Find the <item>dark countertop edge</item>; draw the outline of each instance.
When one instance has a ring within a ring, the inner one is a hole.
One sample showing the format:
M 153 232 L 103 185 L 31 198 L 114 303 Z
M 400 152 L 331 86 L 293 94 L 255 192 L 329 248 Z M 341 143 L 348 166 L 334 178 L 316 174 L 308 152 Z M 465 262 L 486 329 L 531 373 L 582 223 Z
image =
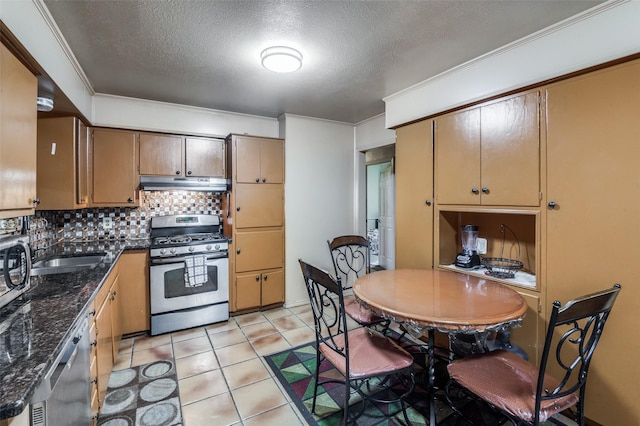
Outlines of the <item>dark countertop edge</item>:
M 48 372 L 51 366 L 60 354 L 64 345 L 70 336 L 70 332 L 79 324 L 84 315 L 88 313 L 88 309 L 102 287 L 106 279 L 112 271 L 114 266 L 119 260 L 123 252 L 130 250 L 141 250 L 148 249 L 148 245 L 138 245 L 134 244 L 128 245 L 124 244 L 118 251 L 114 257 L 110 266 L 93 292 L 87 301 L 81 312 L 73 321 L 56 347 L 48 362 L 44 364 L 38 373 L 25 389 L 24 397 L 16 401 L 12 401 L 8 403 L 0 402 L 0 421 L 12 418 L 21 414 L 29 406 L 30 401 L 41 382 L 46 372 Z

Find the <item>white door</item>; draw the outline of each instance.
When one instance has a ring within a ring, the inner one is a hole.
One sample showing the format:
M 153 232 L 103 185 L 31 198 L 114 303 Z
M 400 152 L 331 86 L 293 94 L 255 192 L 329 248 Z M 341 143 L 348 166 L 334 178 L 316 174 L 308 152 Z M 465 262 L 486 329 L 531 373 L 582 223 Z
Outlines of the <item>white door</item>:
M 395 269 L 395 231 L 394 227 L 395 205 L 395 184 L 392 163 L 388 163 L 388 166 L 381 171 L 380 178 L 380 229 L 379 236 L 380 240 L 379 247 L 380 252 L 379 257 L 380 266 L 386 269 Z

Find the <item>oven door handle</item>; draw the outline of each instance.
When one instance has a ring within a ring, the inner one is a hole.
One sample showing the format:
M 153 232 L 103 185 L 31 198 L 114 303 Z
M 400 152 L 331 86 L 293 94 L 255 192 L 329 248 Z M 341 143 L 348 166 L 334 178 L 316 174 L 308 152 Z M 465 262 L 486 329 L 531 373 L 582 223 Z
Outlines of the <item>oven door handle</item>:
M 184 262 L 187 256 L 176 256 L 178 257 L 162 258 L 154 258 L 150 259 L 150 264 L 157 264 L 155 265 L 168 264 L 179 263 Z M 206 255 L 206 260 L 229 258 L 227 253 L 221 253 L 219 254 Z

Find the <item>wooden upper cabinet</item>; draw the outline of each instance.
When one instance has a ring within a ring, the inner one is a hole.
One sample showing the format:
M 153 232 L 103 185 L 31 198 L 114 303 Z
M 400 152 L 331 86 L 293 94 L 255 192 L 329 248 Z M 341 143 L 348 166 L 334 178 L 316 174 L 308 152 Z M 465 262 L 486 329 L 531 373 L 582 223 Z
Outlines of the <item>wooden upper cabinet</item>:
M 41 210 L 60 210 L 85 208 L 88 203 L 88 144 L 87 127 L 78 119 L 73 117 L 38 118 L 37 145 L 37 193 L 40 203 L 37 208 Z
M 195 138 L 188 137 L 185 139 L 186 163 L 186 176 L 209 177 L 226 177 L 225 168 L 224 141 L 219 139 Z
M 141 175 L 184 176 L 184 160 L 185 154 L 183 138 L 179 136 L 165 135 L 146 133 L 140 133 L 139 138 L 140 164 L 139 170 Z
M 539 91 L 532 91 L 470 109 L 448 114 L 436 119 L 435 135 L 436 167 L 436 198 L 439 204 L 483 205 L 498 206 L 538 206 L 540 197 L 540 122 Z
M 140 133 L 139 139 L 140 149 L 140 175 L 174 176 L 181 177 L 225 177 L 224 146 L 224 141 L 219 139 L 188 137 L 147 133 Z
M 235 147 L 236 163 L 235 178 L 238 183 L 257 183 L 280 184 L 284 182 L 284 144 L 282 139 L 277 139 L 253 137 L 233 136 Z
M 137 194 L 137 188 L 139 184 L 139 176 L 137 172 L 137 136 L 136 132 L 109 129 L 93 128 L 90 146 L 92 162 L 92 191 L 91 204 L 97 206 L 126 206 L 133 205 L 138 201 Z
M 36 197 L 36 185 L 37 109 L 34 101 L 37 96 L 37 79 L 4 45 L 0 43 L 0 185 L 3 189 L 0 193 L 0 218 L 12 217 L 33 214 Z

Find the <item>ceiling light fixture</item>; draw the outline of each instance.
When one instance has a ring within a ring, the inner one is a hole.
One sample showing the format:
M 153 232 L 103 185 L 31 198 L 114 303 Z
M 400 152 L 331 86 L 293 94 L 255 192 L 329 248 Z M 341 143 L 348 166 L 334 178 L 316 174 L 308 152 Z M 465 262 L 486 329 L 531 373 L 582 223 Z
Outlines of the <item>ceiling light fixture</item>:
M 48 112 L 53 110 L 54 105 L 53 96 L 48 94 L 43 93 L 39 93 L 37 97 L 37 111 Z
M 302 67 L 302 54 L 298 51 L 292 48 L 283 46 L 275 46 L 264 49 L 261 53 L 262 65 L 269 70 L 280 73 L 286 73 L 296 71 Z

